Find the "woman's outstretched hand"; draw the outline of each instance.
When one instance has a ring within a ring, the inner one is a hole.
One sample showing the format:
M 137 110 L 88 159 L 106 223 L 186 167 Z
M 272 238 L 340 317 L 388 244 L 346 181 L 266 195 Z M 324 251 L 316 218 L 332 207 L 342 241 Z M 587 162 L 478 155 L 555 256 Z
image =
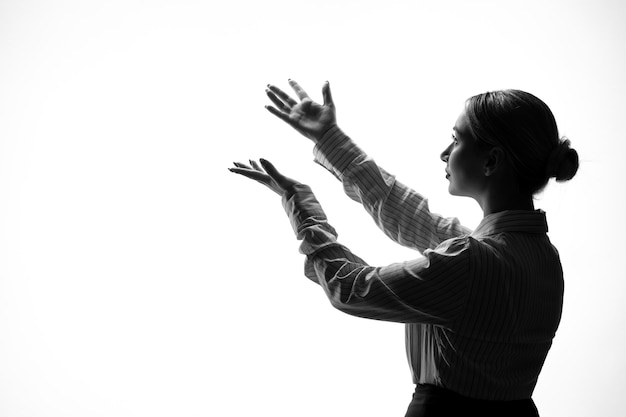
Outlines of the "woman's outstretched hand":
M 229 168 L 230 171 L 254 180 L 266 186 L 281 196 L 285 194 L 293 185 L 300 184 L 299 182 L 284 176 L 268 161 L 260 158 L 260 164 L 254 161 L 250 160 L 250 165 L 234 162 L 235 168 Z
M 306 137 L 317 143 L 324 133 L 331 127 L 336 124 L 336 112 L 328 82 L 325 82 L 322 91 L 324 104 L 320 104 L 313 101 L 308 95 L 299 85 L 296 81 L 289 80 L 289 84 L 293 89 L 300 101 L 296 101 L 287 94 L 277 87 L 272 85 L 267 86 L 266 93 L 275 106 L 265 106 L 269 111 L 284 121 Z

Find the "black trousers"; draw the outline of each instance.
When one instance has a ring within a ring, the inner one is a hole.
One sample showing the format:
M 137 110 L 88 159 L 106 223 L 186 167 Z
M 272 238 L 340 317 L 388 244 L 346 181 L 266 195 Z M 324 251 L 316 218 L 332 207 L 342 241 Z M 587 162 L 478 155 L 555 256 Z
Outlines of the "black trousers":
M 481 400 L 465 397 L 444 388 L 426 384 L 418 384 L 405 417 L 454 417 L 458 416 L 503 417 L 539 417 L 537 409 L 532 399 L 509 401 L 495 401 Z

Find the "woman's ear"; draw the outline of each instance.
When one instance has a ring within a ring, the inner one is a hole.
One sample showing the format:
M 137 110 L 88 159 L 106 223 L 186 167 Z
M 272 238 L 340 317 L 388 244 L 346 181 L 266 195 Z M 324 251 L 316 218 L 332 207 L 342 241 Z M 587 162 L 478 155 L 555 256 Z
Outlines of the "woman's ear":
M 504 163 L 505 155 L 502 149 L 496 146 L 492 148 L 488 151 L 483 170 L 485 176 L 491 176 L 495 173 L 502 169 Z

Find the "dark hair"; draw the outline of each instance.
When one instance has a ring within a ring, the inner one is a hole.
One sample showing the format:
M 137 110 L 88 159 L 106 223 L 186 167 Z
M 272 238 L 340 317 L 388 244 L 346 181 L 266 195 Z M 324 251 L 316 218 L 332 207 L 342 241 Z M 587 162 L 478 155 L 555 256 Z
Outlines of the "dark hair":
M 567 181 L 574 177 L 579 167 L 578 153 L 570 145 L 568 138 L 560 138 L 553 113 L 543 101 L 531 94 L 520 90 L 501 90 L 480 94 L 469 98 L 466 103 L 466 113 L 473 136 L 478 141 L 489 146 L 501 146 L 514 170 L 522 190 L 534 194 L 542 190 L 547 184 L 550 178 L 554 178 L 558 181 Z

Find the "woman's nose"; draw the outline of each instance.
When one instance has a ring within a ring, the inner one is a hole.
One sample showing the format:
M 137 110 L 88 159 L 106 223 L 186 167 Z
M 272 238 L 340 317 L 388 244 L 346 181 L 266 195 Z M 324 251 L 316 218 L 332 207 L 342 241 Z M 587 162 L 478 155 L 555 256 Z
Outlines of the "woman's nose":
M 450 145 L 441 153 L 440 157 L 442 161 L 447 163 L 449 158 L 450 150 L 451 145 Z

